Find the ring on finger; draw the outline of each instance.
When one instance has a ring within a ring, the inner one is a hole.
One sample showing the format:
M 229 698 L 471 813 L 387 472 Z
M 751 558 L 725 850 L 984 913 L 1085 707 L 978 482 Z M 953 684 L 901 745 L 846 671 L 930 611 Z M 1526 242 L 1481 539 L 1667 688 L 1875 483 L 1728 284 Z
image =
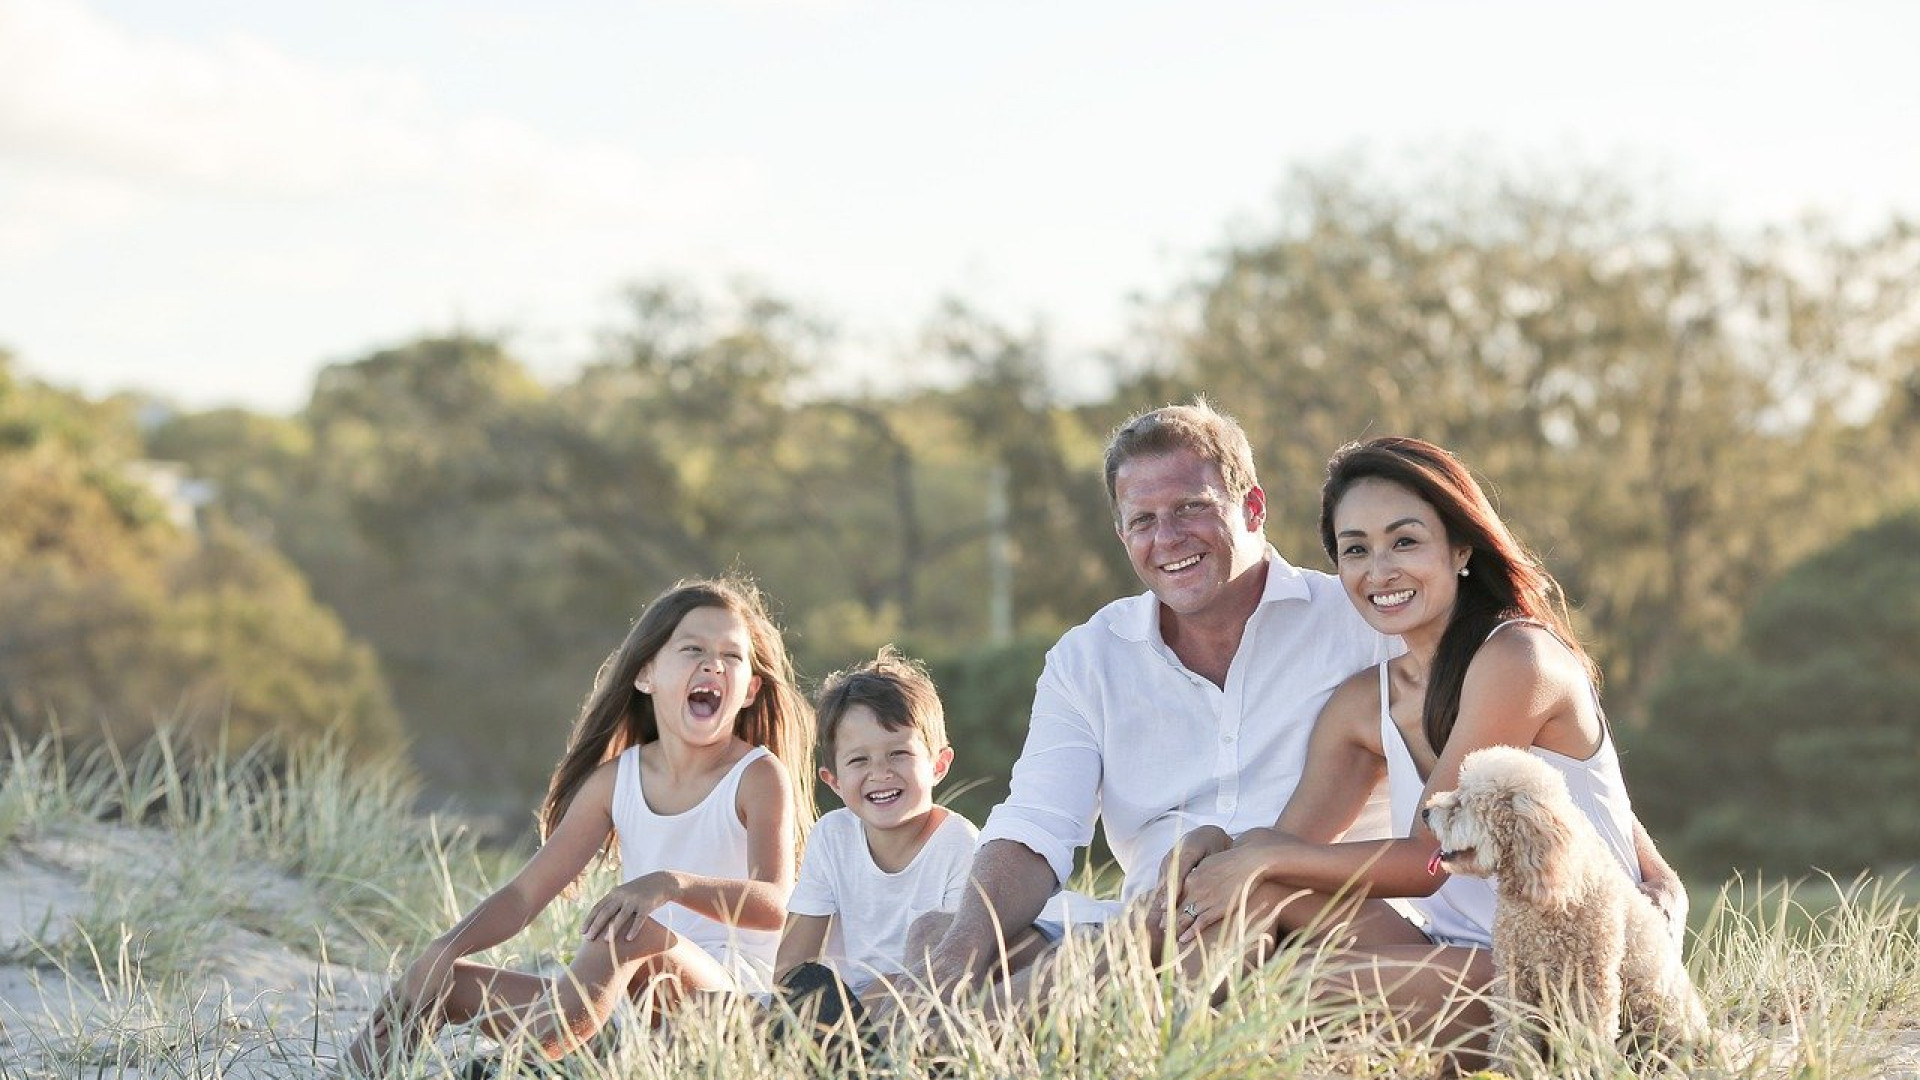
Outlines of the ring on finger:
M 1189 901 L 1181 906 L 1179 910 L 1180 914 L 1189 920 L 1196 919 L 1198 914 L 1197 906 L 1193 902 Z

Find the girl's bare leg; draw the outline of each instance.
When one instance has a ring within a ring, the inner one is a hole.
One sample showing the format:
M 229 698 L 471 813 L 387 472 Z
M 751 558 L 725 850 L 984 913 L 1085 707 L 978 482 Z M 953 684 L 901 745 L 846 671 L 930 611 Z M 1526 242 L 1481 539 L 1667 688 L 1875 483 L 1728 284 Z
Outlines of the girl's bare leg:
M 439 1008 L 416 1009 L 411 1016 L 389 996 L 341 1059 L 349 1075 L 381 1075 L 444 1025 L 473 1022 L 495 1040 L 529 1039 L 548 1058 L 558 1058 L 586 1041 L 607 1022 L 623 995 L 639 999 L 650 989 L 653 1008 L 669 1007 L 690 992 L 732 989 L 733 980 L 711 955 L 649 919 L 635 939 L 585 943 L 567 972 L 556 979 L 464 961 L 457 962 Z
M 623 997 L 640 1000 L 656 1010 L 668 1009 L 691 993 L 733 989 L 733 977 L 708 953 L 649 919 L 635 939 L 585 943 L 566 973 L 550 980 L 515 973 L 489 986 L 481 1010 L 469 1014 L 483 1031 L 498 1040 L 528 1039 L 547 1057 L 553 1060 L 579 1047 L 605 1025 Z

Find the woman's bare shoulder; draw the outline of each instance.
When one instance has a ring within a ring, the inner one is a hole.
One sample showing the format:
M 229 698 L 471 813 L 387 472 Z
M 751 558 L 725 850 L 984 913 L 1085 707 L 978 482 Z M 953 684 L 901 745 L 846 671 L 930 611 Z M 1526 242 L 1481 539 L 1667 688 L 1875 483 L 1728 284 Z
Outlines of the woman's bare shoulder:
M 1318 727 L 1346 732 L 1353 740 L 1369 746 L 1376 744 L 1380 705 L 1379 674 L 1377 665 L 1368 667 L 1350 676 L 1335 688 L 1319 714 Z
M 1534 714 L 1553 714 L 1562 709 L 1567 701 L 1587 693 L 1586 671 L 1578 656 L 1549 629 L 1533 623 L 1511 624 L 1492 635 L 1470 661 L 1463 690 L 1463 700 L 1475 701 L 1477 709 L 1488 707 L 1484 702 L 1502 702 Z

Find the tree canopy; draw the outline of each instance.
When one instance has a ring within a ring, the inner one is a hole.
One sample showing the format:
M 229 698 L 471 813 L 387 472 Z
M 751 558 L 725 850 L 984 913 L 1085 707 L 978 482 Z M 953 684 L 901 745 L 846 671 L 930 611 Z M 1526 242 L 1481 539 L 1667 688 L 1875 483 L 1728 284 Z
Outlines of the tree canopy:
M 429 782 L 505 807 L 531 804 L 598 666 L 648 598 L 681 577 L 743 569 L 777 599 L 802 671 L 818 676 L 894 640 L 948 679 L 960 777 L 1005 782 L 1045 644 L 1110 600 L 1138 591 L 1106 508 L 1099 459 L 1106 432 L 1132 412 L 1203 392 L 1248 429 L 1270 502 L 1269 535 L 1293 562 L 1323 568 L 1313 521 L 1325 459 L 1343 442 L 1375 434 L 1418 434 L 1454 449 L 1489 481 L 1507 518 L 1562 582 L 1605 674 L 1608 711 L 1625 732 L 1683 724 L 1649 700 L 1725 667 L 1775 579 L 1835 537 L 1920 500 L 1920 244 L 1907 224 L 1846 236 L 1811 221 L 1756 235 L 1667 219 L 1603 176 L 1515 177 L 1481 169 L 1393 179 L 1338 165 L 1300 172 L 1281 189 L 1270 220 L 1241 227 L 1174 292 L 1145 304 L 1102 389 L 1061 391 L 1061 362 L 1042 329 L 1013 329 L 958 299 L 939 306 L 897 360 L 919 376 L 885 394 L 829 380 L 853 351 L 824 318 L 750 284 L 713 292 L 662 279 L 630 286 L 592 361 L 562 378 L 536 379 L 506 338 L 429 336 L 325 368 L 296 416 L 185 412 L 142 428 L 127 401 L 92 402 L 22 382 L 0 364 L 0 493 L 17 512 L 0 529 L 8 607 L 0 679 L 16 716 L 47 710 L 56 684 L 78 710 L 147 710 L 206 684 L 248 711 L 276 699 L 303 702 L 291 725 L 349 713 L 382 730 L 378 667 Z M 216 489 L 208 527 L 191 536 L 172 525 L 118 464 L 141 457 L 175 460 Z M 332 697 L 241 675 L 280 659 L 286 678 L 332 685 Z M 109 676 L 135 650 L 148 659 L 139 676 Z
M 399 743 L 400 727 L 371 648 L 351 638 L 335 613 L 314 601 L 303 575 L 282 554 L 228 526 L 216 513 L 201 534 L 180 530 L 138 466 L 139 438 L 129 401 L 90 402 L 15 376 L 10 359 L 0 354 L 0 507 L 0 677 L 0 721 L 29 734 L 59 724 L 87 735 L 135 739 L 160 722 L 246 744 L 271 731 L 299 736 L 333 728 L 364 753 L 392 750 Z
M 1755 599 L 1734 646 L 1679 662 L 1652 695 L 1650 724 L 1629 758 L 1637 799 L 1652 826 L 1668 831 L 1685 857 L 1702 870 L 1749 865 L 1792 872 L 1813 866 L 1844 876 L 1920 850 L 1920 658 L 1920 510 L 1910 510 L 1869 526 L 1796 565 Z

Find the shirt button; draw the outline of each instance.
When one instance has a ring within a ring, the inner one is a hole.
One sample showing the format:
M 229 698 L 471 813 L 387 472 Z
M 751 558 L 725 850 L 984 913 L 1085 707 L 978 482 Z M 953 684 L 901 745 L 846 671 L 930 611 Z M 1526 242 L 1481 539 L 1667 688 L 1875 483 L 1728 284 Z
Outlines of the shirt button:
M 1236 733 L 1232 732 L 1222 733 L 1221 742 L 1229 744 L 1234 743 L 1237 737 Z

